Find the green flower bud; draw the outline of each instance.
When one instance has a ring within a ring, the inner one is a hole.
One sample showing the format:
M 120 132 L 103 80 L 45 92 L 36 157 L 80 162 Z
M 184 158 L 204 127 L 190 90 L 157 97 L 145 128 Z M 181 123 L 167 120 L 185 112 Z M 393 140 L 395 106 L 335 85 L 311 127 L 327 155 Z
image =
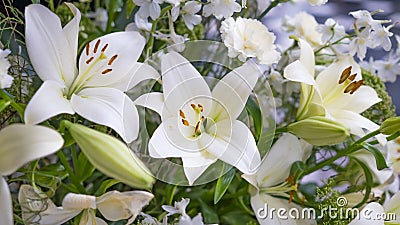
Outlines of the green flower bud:
M 125 144 L 114 137 L 79 124 L 75 124 L 64 120 L 65 126 L 69 131 L 71 135 L 80 147 L 82 151 L 95 168 L 108 176 L 120 181 L 132 187 L 150 189 L 154 183 L 154 179 L 152 175 L 145 166 Z
M 288 126 L 288 131 L 301 138 L 313 145 L 319 146 L 335 144 L 343 142 L 350 134 L 350 130 L 339 123 L 322 116 L 313 116 L 306 119 L 293 123 Z
M 380 131 L 382 134 L 389 135 L 396 133 L 396 132 L 400 131 L 400 117 L 393 117 L 385 120 L 382 124 L 380 128 Z

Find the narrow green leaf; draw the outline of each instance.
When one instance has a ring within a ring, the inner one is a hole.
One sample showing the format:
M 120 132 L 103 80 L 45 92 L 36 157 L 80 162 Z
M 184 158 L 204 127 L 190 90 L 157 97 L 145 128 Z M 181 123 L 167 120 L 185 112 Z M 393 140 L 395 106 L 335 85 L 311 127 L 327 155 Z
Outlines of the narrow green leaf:
M 89 162 L 87 158 L 83 153 L 84 152 L 80 152 L 76 165 L 75 164 L 76 170 L 76 176 L 80 182 L 82 182 L 84 181 L 92 175 L 95 169 L 93 165 Z
M 223 196 L 227 190 L 235 175 L 236 170 L 234 169 L 236 168 L 231 168 L 230 170 L 218 179 L 215 190 L 214 195 L 214 204 L 217 204 Z
M 246 104 L 246 108 L 248 112 L 249 112 L 253 119 L 254 126 L 255 132 L 255 139 L 258 140 L 260 136 L 262 129 L 262 118 L 261 111 L 258 104 L 250 97 L 247 102 Z
M 202 211 L 204 222 L 207 224 L 218 224 L 219 222 L 218 214 L 210 207 L 200 199 L 198 199 Z
M 135 4 L 133 1 L 129 0 L 130 1 L 126 1 L 126 18 L 128 19 L 131 15 L 136 5 Z
M 363 143 L 362 145 L 364 149 L 365 149 L 371 153 L 372 153 L 375 158 L 378 171 L 383 169 L 388 168 L 386 161 L 383 155 L 378 149 L 371 145 L 367 143 Z
M 103 194 L 107 191 L 107 189 L 116 184 L 120 183 L 120 182 L 114 179 L 110 179 L 103 181 L 100 186 L 97 190 L 94 195 L 97 196 L 99 196 Z
M 1 112 L 11 104 L 11 101 L 1 100 L 0 101 L 0 112 Z
M 352 208 L 357 208 L 362 206 L 362 205 L 368 201 L 371 192 L 371 188 L 373 185 L 373 177 L 369 167 L 366 164 L 359 160 L 354 157 L 350 156 L 351 159 L 358 163 L 363 170 L 364 172 L 366 182 L 365 187 L 365 192 L 364 197 L 360 203 L 359 203 L 355 206 Z

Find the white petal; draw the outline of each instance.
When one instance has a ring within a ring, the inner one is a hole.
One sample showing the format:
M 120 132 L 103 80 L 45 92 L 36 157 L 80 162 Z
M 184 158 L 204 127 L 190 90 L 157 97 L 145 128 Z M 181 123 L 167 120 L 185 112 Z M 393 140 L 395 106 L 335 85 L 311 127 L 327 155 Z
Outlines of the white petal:
M 382 217 L 377 217 L 384 214 L 384 208 L 379 204 L 375 202 L 374 202 L 367 204 L 359 214 L 361 218 L 356 218 L 348 224 L 351 225 L 366 225 L 364 224 L 373 225 L 384 225 L 384 221 L 382 220 L 377 220 L 377 219 Z
M 175 117 L 170 119 L 162 122 L 154 132 L 149 142 L 148 150 L 151 157 L 156 158 L 181 157 L 196 157 L 198 152 L 201 148 L 197 140 L 191 139 L 186 138 L 179 128 Z
M 150 17 L 154 20 L 155 20 L 159 17 L 161 12 L 161 8 L 160 8 L 159 4 L 154 2 L 155 3 L 150 3 L 149 8 Z
M 394 213 L 398 216 L 397 217 L 400 215 L 400 192 L 397 192 L 396 194 L 392 196 L 388 203 L 385 206 L 384 204 L 386 213 Z M 400 218 L 397 218 L 396 217 L 396 221 L 399 222 Z
M 79 84 L 88 87 L 110 87 L 119 86 L 122 80 L 129 81 L 135 71 L 132 69 L 137 68 L 136 62 L 139 58 L 145 45 L 145 38 L 135 31 L 128 31 L 124 32 L 117 32 L 105 35 L 90 42 L 88 52 L 86 52 L 86 47 L 84 48 L 79 60 L 79 74 L 76 80 L 79 80 Z M 111 69 L 110 73 L 105 71 Z M 92 56 L 94 59 L 90 60 Z
M 314 78 L 315 74 L 314 75 L 315 67 L 315 59 L 314 52 L 312 48 L 309 43 L 302 39 L 300 39 L 299 42 L 301 52 L 300 55 L 300 61 L 305 67 L 310 75 Z
M 289 133 L 285 133 L 277 140 L 261 163 L 260 167 L 256 174 L 257 183 L 257 187 L 270 187 L 278 184 L 282 182 L 289 177 L 290 170 L 291 166 L 294 162 L 302 160 L 304 152 L 301 144 L 297 137 Z M 244 179 L 248 179 L 248 175 L 243 175 Z
M 179 54 L 174 51 L 163 56 L 161 60 L 163 90 L 166 107 L 168 111 L 178 115 L 180 109 L 182 109 L 185 104 L 190 104 L 190 100 L 194 101 L 193 103 L 197 104 L 199 103 L 203 105 L 204 109 L 204 114 L 207 115 L 210 110 L 211 104 L 210 98 L 211 94 L 210 90 L 207 84 L 200 74 L 189 61 Z
M 157 92 L 151 92 L 153 93 L 144 94 L 138 97 L 134 102 L 134 104 L 142 106 L 150 109 L 156 112 L 160 115 L 162 115 L 162 110 L 164 103 L 164 97 L 163 93 Z
M 30 59 L 33 66 L 38 75 L 43 81 L 50 80 L 55 81 L 61 85 L 66 84 L 68 87 L 72 82 L 75 76 L 74 71 L 76 60 L 73 53 L 77 51 L 71 47 L 62 29 L 60 20 L 58 16 L 45 7 L 39 4 L 32 4 L 25 8 L 26 28 L 25 32 L 26 44 Z
M 42 122 L 54 116 L 64 113 L 71 114 L 75 113 L 71 106 L 69 101 L 64 96 L 64 91 L 61 85 L 53 81 L 45 81 L 29 102 L 26 108 L 24 117 L 25 123 L 30 124 L 37 124 Z
M 284 70 L 284 77 L 287 79 L 292 81 L 304 83 L 310 85 L 314 85 L 315 83 L 313 76 L 303 64 L 298 60 L 288 65 Z
M 351 56 L 346 56 L 338 61 L 333 63 L 317 75 L 316 82 L 320 92 L 321 96 L 325 99 L 331 95 L 336 94 L 342 93 L 345 87 L 343 84 L 341 85 L 338 84 L 341 75 L 343 71 L 350 66 L 352 66 L 351 74 L 357 74 L 354 80 L 358 80 L 362 79 L 360 66 L 357 64 Z
M 74 15 L 74 17 L 69 23 L 65 25 L 63 29 L 64 35 L 66 38 L 70 46 L 73 56 L 74 61 L 77 57 L 78 43 L 79 29 L 79 25 L 81 18 L 81 14 L 78 8 L 77 8 L 71 3 L 65 3 L 70 9 Z M 78 73 L 77 72 L 77 69 L 78 68 L 74 67 L 75 69 L 74 74 Z
M 335 109 L 340 109 L 352 111 L 356 113 L 361 113 L 363 112 L 375 104 L 381 101 L 381 100 L 378 96 L 377 92 L 371 87 L 363 85 L 357 91 L 352 94 L 346 94 L 343 92 L 337 93 L 337 97 L 332 101 L 325 105 L 329 110 L 330 108 Z
M 193 184 L 204 172 L 210 165 L 216 161 L 216 158 L 212 157 L 211 158 L 201 157 L 182 157 L 182 160 L 184 168 L 184 172 L 187 179 L 188 179 L 189 185 L 193 185 Z
M 97 207 L 101 214 L 108 220 L 112 221 L 116 221 L 130 218 L 130 220 L 134 220 L 141 211 L 143 207 L 147 205 L 154 196 L 154 195 L 148 192 L 142 191 L 133 191 L 125 192 L 111 191 L 97 198 Z
M 3 177 L 0 176 L 0 198 L 2 201 L 0 205 L 0 218 L 2 219 L 2 223 L 4 223 L 4 225 L 13 225 L 13 211 L 11 195 L 9 189 L 8 185 L 6 181 Z
M 59 133 L 47 127 L 34 125 L 13 124 L 3 128 L 0 132 L 0 156 L 1 154 L 0 163 L 0 175 L 9 175 L 25 164 L 33 160 L 46 156 L 55 152 L 63 146 L 64 141 Z
M 83 213 L 79 223 L 79 225 L 107 225 L 107 224 L 103 219 L 96 217 L 94 212 L 93 209 L 89 209 L 91 210 L 87 210 L 83 211 Z
M 212 111 L 210 115 L 214 120 L 214 121 L 218 121 L 226 119 L 235 120 L 239 115 L 242 111 L 246 103 L 248 98 L 252 91 L 257 81 L 259 75 L 261 74 L 258 68 L 257 68 L 254 63 L 249 62 L 240 67 L 235 69 L 223 77 L 217 84 L 212 91 L 212 97 L 219 102 L 213 101 L 213 107 Z
M 150 79 L 158 80 L 161 76 L 160 75 L 154 68 L 147 64 L 143 63 L 137 63 L 139 62 L 135 63 L 134 64 L 129 73 L 132 76 L 127 76 L 117 83 L 112 85 L 112 87 L 116 88 L 122 91 L 127 91 L 137 85 L 139 82 Z
M 96 123 L 110 127 L 118 133 L 125 142 L 130 143 L 137 137 L 139 129 L 139 116 L 136 107 L 130 99 L 124 93 L 119 90 L 111 88 L 87 88 L 75 95 L 73 95 L 71 99 L 71 104 L 76 113 L 89 120 Z
M 216 129 L 216 133 L 214 137 L 207 134 L 203 134 L 206 138 L 201 138 L 201 145 L 208 149 L 206 150 L 223 161 L 238 168 L 242 172 L 246 174 L 253 174 L 260 164 L 261 161 L 259 152 L 255 142 L 255 140 L 248 127 L 240 121 L 223 120 L 215 124 L 215 128 L 210 129 Z
M 331 109 L 333 110 L 329 110 L 329 114 L 337 121 L 345 126 L 349 127 L 351 133 L 361 137 L 365 135 L 366 134 L 363 129 L 367 129 L 369 131 L 374 131 L 378 129 L 379 127 L 378 125 L 366 118 L 357 113 L 347 110 L 335 110 Z
M 40 220 L 40 225 L 56 225 L 65 223 L 79 214 L 82 210 L 67 210 L 60 207 L 56 207 L 52 201 L 48 199 L 46 195 L 38 190 L 35 190 L 32 186 L 28 185 L 22 185 L 19 192 L 18 196 L 18 200 L 22 210 L 22 219 L 27 222 L 32 223 L 38 223 Z M 41 211 L 38 216 L 37 212 Z

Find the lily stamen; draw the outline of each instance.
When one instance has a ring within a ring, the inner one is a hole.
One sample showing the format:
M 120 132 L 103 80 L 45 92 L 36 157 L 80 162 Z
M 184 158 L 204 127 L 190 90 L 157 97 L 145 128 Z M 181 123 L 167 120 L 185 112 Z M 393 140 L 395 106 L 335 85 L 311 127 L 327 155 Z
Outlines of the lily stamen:
M 102 71 L 103 76 L 104 75 L 112 71 L 112 69 L 104 69 L 106 70 Z
M 182 118 L 185 119 L 186 117 L 183 111 L 181 110 L 179 110 L 179 113 Z
M 353 81 L 355 79 L 357 74 L 353 74 L 349 76 L 348 79 L 348 80 Z
M 103 46 L 103 48 L 101 50 L 102 53 L 104 53 L 108 46 L 108 44 L 107 42 L 105 46 Z
M 100 43 L 100 39 L 98 40 L 97 41 L 95 45 L 94 50 L 93 52 L 96 53 L 98 49 Z
M 345 88 L 344 93 L 348 93 L 352 94 L 360 88 L 363 83 L 363 80 L 358 80 L 360 81 L 355 81 L 351 83 Z
M 86 54 L 88 57 L 89 53 L 90 47 L 89 41 L 86 45 L 85 50 L 86 48 Z
M 183 119 L 182 120 L 183 125 L 188 126 L 189 126 L 189 124 L 187 120 Z
M 118 55 L 119 54 L 115 54 L 115 55 L 111 57 L 108 63 L 108 65 L 112 65 L 113 62 L 117 59 Z
M 344 83 L 351 74 L 352 66 L 350 66 L 345 69 L 343 71 L 341 75 L 339 80 L 339 84 L 340 84 Z
M 87 60 L 86 59 L 86 64 L 89 64 L 92 60 L 93 62 L 94 57 L 93 56 L 91 57 Z

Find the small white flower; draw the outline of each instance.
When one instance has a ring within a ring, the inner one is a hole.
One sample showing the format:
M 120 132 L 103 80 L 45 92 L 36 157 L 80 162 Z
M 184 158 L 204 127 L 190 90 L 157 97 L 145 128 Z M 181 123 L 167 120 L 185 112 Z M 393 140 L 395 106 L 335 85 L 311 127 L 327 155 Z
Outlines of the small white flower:
M 147 42 L 149 38 L 150 38 L 152 26 L 152 23 L 148 22 L 148 19 L 146 18 L 142 18 L 136 13 L 134 17 L 135 18 L 133 23 L 130 23 L 126 26 L 125 31 L 136 31 L 143 35 L 146 38 Z
M 188 29 L 192 30 L 194 26 L 195 25 L 199 24 L 201 21 L 201 16 L 195 14 L 201 10 L 201 5 L 199 2 L 193 1 L 189 1 L 188 3 L 187 1 L 182 9 L 182 17 L 185 23 L 185 24 L 188 28 Z
M 366 10 L 357 10 L 359 11 L 350 12 L 349 14 L 353 16 L 355 19 L 355 24 L 357 29 L 364 28 L 370 29 L 370 27 L 373 27 L 381 25 L 383 23 L 387 23 L 391 21 L 389 20 L 377 20 L 373 19 L 371 12 L 370 12 Z M 380 12 L 382 11 L 378 11 L 376 12 Z
M 334 42 L 346 35 L 345 28 L 341 25 L 339 25 L 337 21 L 333 20 L 332 18 L 328 18 L 323 25 L 317 25 L 319 26 L 315 29 L 322 34 L 322 35 L 321 39 L 323 43 L 327 43 L 328 41 L 333 42 Z
M 364 59 L 366 55 L 367 49 L 369 42 L 370 31 L 368 29 L 364 29 L 364 30 L 357 34 L 357 37 L 353 38 L 349 45 L 349 54 L 352 55 L 358 54 L 357 55 L 357 57 L 361 60 L 363 60 Z
M 164 205 L 161 207 L 167 212 L 168 212 L 167 216 L 170 216 L 176 214 L 186 215 L 186 208 L 190 202 L 190 199 L 188 198 L 182 198 L 182 200 L 178 202 L 174 202 L 174 206 Z
M 373 66 L 377 71 L 377 75 L 385 82 L 390 82 L 392 83 L 396 81 L 397 75 L 400 75 L 400 66 L 399 61 L 400 59 L 396 58 L 394 59 L 392 58 L 392 54 L 390 53 L 387 60 L 378 60 L 374 61 Z
M 8 70 L 10 66 L 10 63 L 7 58 L 11 51 L 8 49 L 2 50 L 4 49 L 0 49 L 0 88 L 2 89 L 11 87 L 12 83 L 14 78 L 8 74 Z
M 228 53 L 229 57 L 234 57 L 238 56 L 239 60 L 244 62 L 249 57 L 256 57 L 261 64 L 270 65 L 274 63 L 277 63 L 280 58 L 280 53 L 276 51 L 276 47 L 274 43 L 275 39 L 275 35 L 271 32 L 258 20 L 239 17 L 235 21 L 232 17 L 223 21 L 222 23 L 220 32 L 225 45 L 228 47 Z
M 314 16 L 305 12 L 301 12 L 292 17 L 285 16 L 283 23 L 283 27 L 288 31 L 293 33 L 294 35 L 306 40 L 309 43 L 313 46 L 317 46 L 321 45 L 322 41 L 321 42 L 322 34 L 317 31 L 318 24 L 314 17 Z
M 389 31 L 391 27 L 392 26 L 385 27 L 381 25 L 377 26 L 375 26 L 369 37 L 369 47 L 374 48 L 381 46 L 385 51 L 389 51 L 390 50 L 392 46 L 391 42 L 390 37 L 393 36 L 393 33 Z
M 96 8 L 96 11 L 94 12 L 90 12 L 85 15 L 89 18 L 94 18 L 94 23 L 100 27 L 103 31 L 106 29 L 108 18 L 108 13 L 106 9 L 102 8 Z
M 307 0 L 311 5 L 315 6 L 319 6 L 327 3 L 329 1 L 327 0 Z
M 154 20 L 155 20 L 160 16 L 161 10 L 160 4 L 163 3 L 163 0 L 133 0 L 133 1 L 137 6 L 141 6 L 140 7 L 137 13 L 139 17 L 146 18 L 150 17 Z
M 203 16 L 209 17 L 212 13 L 217 19 L 228 18 L 232 16 L 234 12 L 240 12 L 242 8 L 241 9 L 241 5 L 234 0 L 208 0 L 208 4 L 204 5 L 203 10 Z
M 168 43 L 169 45 L 169 49 L 170 47 L 173 51 L 180 52 L 184 51 L 185 47 L 184 41 L 190 40 L 185 36 L 179 35 L 174 32 L 174 30 L 171 30 L 170 34 L 165 34 L 158 31 L 154 34 L 154 37 L 160 40 L 162 40 Z

